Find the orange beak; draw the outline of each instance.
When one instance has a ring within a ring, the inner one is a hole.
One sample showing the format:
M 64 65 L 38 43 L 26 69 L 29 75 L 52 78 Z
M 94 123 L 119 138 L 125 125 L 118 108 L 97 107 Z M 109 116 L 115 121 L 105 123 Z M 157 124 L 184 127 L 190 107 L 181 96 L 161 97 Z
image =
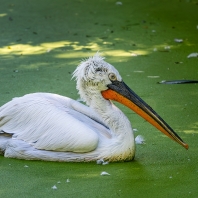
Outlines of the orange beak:
M 109 84 L 108 87 L 109 89 L 106 90 L 101 92 L 104 98 L 109 100 L 113 100 L 119 102 L 123 104 L 138 114 L 163 133 L 175 141 L 180 144 L 185 148 L 188 149 L 189 145 L 184 142 L 183 141 L 177 134 L 150 106 L 146 103 L 136 94 L 123 82 L 116 81 L 112 81 L 112 84 Z

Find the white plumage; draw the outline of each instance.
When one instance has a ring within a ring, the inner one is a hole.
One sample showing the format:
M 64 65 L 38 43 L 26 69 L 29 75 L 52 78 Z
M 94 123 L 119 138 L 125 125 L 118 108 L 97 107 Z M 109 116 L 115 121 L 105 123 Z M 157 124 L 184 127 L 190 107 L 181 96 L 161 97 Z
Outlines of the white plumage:
M 52 160 L 57 161 L 94 161 L 98 159 L 102 159 L 110 161 L 133 160 L 135 149 L 133 132 L 129 121 L 125 115 L 115 106 L 110 101 L 103 98 L 101 91 L 109 89 L 106 86 L 111 83 L 108 74 L 115 74 L 117 79 L 121 81 L 121 78 L 117 70 L 111 65 L 104 61 L 102 57 L 98 54 L 82 62 L 75 71 L 73 76 L 77 82 L 77 88 L 82 99 L 86 102 L 89 107 L 67 97 L 49 93 L 35 93 L 26 95 L 22 97 L 16 98 L 4 105 L 0 109 L 0 149 L 4 154 L 5 157 L 10 157 L 26 159 Z M 8 134 L 12 135 L 9 138 Z

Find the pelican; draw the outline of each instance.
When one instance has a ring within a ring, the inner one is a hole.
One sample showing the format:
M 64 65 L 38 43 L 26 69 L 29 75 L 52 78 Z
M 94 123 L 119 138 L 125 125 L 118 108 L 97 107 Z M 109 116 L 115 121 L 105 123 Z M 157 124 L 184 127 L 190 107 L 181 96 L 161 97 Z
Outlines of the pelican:
M 30 160 L 64 161 L 67 162 L 82 162 L 95 161 L 101 159 L 111 162 L 114 161 L 129 161 L 133 159 L 135 154 L 135 144 L 133 130 L 130 122 L 123 112 L 112 103 L 112 100 L 122 103 L 138 114 L 166 135 L 187 149 L 189 147 L 158 114 L 136 94 L 124 83 L 119 73 L 111 64 L 107 63 L 98 52 L 94 56 L 82 61 L 76 69 L 73 74 L 77 84 L 76 87 L 80 96 L 86 105 L 70 98 L 50 93 L 33 93 L 14 99 L 0 107 L 0 152 L 6 157 Z

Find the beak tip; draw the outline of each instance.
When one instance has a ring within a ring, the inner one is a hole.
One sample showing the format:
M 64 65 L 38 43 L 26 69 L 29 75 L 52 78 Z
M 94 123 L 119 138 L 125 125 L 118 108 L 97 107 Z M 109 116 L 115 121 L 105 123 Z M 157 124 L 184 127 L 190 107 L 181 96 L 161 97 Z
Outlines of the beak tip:
M 189 149 L 189 145 L 185 143 L 184 144 L 183 146 L 186 148 L 187 151 Z

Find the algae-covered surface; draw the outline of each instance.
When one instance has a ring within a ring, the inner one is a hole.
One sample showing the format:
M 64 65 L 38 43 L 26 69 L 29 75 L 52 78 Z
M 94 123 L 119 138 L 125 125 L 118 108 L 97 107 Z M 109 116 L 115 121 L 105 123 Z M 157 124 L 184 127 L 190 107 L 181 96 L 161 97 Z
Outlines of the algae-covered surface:
M 132 89 L 156 110 L 189 145 L 188 151 L 165 136 L 124 106 L 118 104 L 131 121 L 133 127 L 139 130 L 134 134 L 144 136 L 145 144 L 137 146 L 136 156 L 133 162 L 113 163 L 106 165 L 98 165 L 94 163 L 67 163 L 19 160 L 0 157 L 0 197 L 8 198 L 17 197 L 163 197 L 198 197 L 198 159 L 197 155 L 198 151 L 197 143 L 198 139 L 198 84 L 167 85 L 156 83 L 165 80 L 198 80 L 198 57 L 186 58 L 189 54 L 198 52 L 198 0 L 160 0 L 144 1 L 124 0 L 120 2 L 112 0 L 33 0 L 1 0 L 0 14 L 0 106 L 15 97 L 34 92 L 51 92 L 68 96 L 74 99 L 79 97 L 75 88 L 75 83 L 71 78 L 71 74 L 82 59 L 95 54 L 99 50 L 106 59 L 110 63 L 118 69 L 124 80 Z M 110 176 L 101 176 L 101 171 L 106 171 Z M 178 42 L 173 39 L 182 39 L 183 42 Z

